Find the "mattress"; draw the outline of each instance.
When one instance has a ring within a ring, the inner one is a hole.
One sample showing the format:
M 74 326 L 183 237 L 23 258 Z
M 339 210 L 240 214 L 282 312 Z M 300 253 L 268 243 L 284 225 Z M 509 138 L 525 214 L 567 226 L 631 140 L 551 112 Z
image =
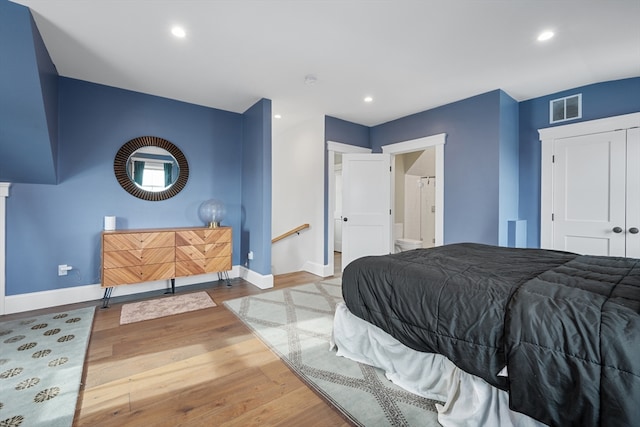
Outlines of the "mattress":
M 336 308 L 333 329 L 332 346 L 336 348 L 337 355 L 382 369 L 389 380 L 408 391 L 426 398 L 443 402 L 436 405 L 439 423 L 445 427 L 474 427 L 481 426 L 522 427 L 540 427 L 545 425 L 525 415 L 509 410 L 508 393 L 492 386 L 482 379 L 463 371 L 442 355 L 417 351 L 404 345 L 381 329 L 351 314 L 344 303 L 339 303 Z

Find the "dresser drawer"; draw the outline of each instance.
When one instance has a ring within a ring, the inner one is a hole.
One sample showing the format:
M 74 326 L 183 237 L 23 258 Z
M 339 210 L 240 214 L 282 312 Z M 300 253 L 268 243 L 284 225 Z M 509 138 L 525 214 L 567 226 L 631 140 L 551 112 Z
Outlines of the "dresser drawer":
M 223 256 L 231 256 L 231 243 L 219 243 L 217 244 L 182 246 L 176 246 L 176 261 L 196 259 L 202 259 Z
M 176 276 L 186 276 L 218 272 L 231 270 L 231 261 L 230 257 L 213 257 L 215 258 L 199 259 L 194 259 L 186 261 L 176 261 Z
M 173 262 L 175 258 L 175 249 L 172 247 L 166 247 L 162 248 L 151 248 L 135 250 L 104 252 L 104 268 L 114 268 L 132 266 L 151 264 L 156 264 Z
M 231 228 L 216 228 L 214 229 L 206 228 L 200 229 L 182 230 L 176 232 L 176 246 L 182 246 L 219 243 L 231 242 Z
M 105 268 L 103 271 L 103 282 L 102 286 L 106 287 L 138 283 L 157 280 L 170 279 L 175 277 L 175 262 L 169 263 L 142 265 L 119 268 Z
M 116 233 L 103 235 L 103 250 L 107 252 L 111 251 L 130 250 L 149 248 L 170 247 L 175 247 L 175 232 L 159 232 L 137 233 Z

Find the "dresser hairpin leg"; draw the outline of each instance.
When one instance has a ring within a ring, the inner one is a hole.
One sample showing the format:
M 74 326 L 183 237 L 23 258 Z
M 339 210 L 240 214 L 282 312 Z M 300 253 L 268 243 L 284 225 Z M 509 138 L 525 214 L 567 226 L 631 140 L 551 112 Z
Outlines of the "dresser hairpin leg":
M 105 289 L 105 292 L 102 300 L 102 304 L 101 308 L 104 308 L 102 309 L 108 308 L 108 304 L 113 290 L 113 287 L 109 287 Z
M 170 281 L 171 285 L 171 289 L 170 291 L 166 291 L 165 294 L 175 294 L 175 278 L 171 278 Z
M 227 286 L 230 287 L 232 286 L 229 276 L 228 271 L 224 271 L 222 272 L 218 272 L 218 279 L 219 281 L 223 280 L 225 281 Z

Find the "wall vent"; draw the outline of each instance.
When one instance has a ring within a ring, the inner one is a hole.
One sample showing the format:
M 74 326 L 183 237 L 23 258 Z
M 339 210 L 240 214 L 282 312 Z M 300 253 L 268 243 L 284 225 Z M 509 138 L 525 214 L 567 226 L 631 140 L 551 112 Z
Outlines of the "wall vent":
M 582 118 L 582 94 L 577 94 L 553 100 L 550 101 L 550 123 L 555 123 Z

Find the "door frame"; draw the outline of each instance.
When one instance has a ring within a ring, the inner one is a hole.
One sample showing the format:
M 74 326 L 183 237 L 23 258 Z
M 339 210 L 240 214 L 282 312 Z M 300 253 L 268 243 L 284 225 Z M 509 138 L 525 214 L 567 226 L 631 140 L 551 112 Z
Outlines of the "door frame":
M 443 245 L 444 239 L 444 146 L 446 142 L 446 133 L 442 133 L 430 136 L 382 146 L 383 153 L 391 154 L 392 158 L 392 164 L 395 168 L 395 155 L 425 150 L 429 148 L 435 148 L 435 178 L 436 182 L 435 191 L 435 246 L 439 246 Z M 394 191 L 395 185 L 392 181 L 391 192 L 392 201 L 395 197 Z M 392 223 L 396 223 L 395 212 L 393 210 Z M 395 180 L 395 174 L 392 174 L 392 180 Z
M 400 142 L 383 146 L 381 152 L 391 154 L 391 164 L 394 165 L 395 155 L 424 150 L 433 147 L 435 148 L 436 199 L 435 237 L 437 246 L 442 245 L 444 240 L 444 146 L 446 142 L 446 133 L 434 135 Z M 327 164 L 328 184 L 327 199 L 327 210 L 326 217 L 331 220 L 327 220 L 327 265 L 325 271 L 325 278 L 334 274 L 334 226 L 333 215 L 335 208 L 335 154 L 364 153 L 371 153 L 372 149 L 327 140 L 328 159 Z M 394 189 L 394 182 L 391 181 L 391 199 L 395 198 Z M 394 180 L 394 174 L 391 174 L 391 179 Z
M 6 313 L 5 299 L 6 295 L 6 200 L 9 196 L 9 188 L 12 183 L 4 182 L 0 182 L 0 316 Z
M 627 129 L 640 126 L 640 113 L 627 114 L 548 128 L 538 129 L 539 139 L 541 143 L 540 194 L 540 247 L 544 249 L 553 249 L 553 223 L 552 219 L 553 207 L 553 160 L 555 140 L 570 137 L 613 131 L 620 129 Z
M 323 276 L 327 277 L 333 275 L 335 265 L 334 261 L 335 239 L 334 235 L 335 229 L 334 217 L 336 192 L 335 187 L 336 155 L 363 153 L 371 153 L 373 149 L 351 145 L 332 141 L 327 141 L 328 160 L 327 167 L 328 180 L 327 203 L 327 246 L 327 265 Z

